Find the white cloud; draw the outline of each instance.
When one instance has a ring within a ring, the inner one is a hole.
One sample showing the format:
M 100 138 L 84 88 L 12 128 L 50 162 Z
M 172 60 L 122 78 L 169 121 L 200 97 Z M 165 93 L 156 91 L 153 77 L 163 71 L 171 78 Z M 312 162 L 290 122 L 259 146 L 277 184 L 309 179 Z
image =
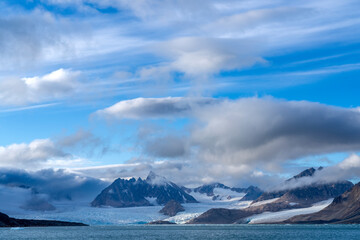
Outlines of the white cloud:
M 337 152 L 356 151 L 360 150 L 360 114 L 350 109 L 343 108 L 303 101 L 285 101 L 268 98 L 261 99 L 257 98 L 247 98 L 234 101 L 225 101 L 213 107 L 208 107 L 195 113 L 195 117 L 200 121 L 200 125 L 192 132 L 192 140 L 199 149 L 199 157 L 205 161 L 235 165 L 240 164 L 271 169 L 278 167 L 283 162 L 302 157 Z
M 352 154 L 340 162 L 334 165 L 326 167 L 321 170 L 316 171 L 313 176 L 309 177 L 304 177 L 285 182 L 284 184 L 277 186 L 271 186 L 277 190 L 290 189 L 299 187 L 307 185 L 323 183 L 330 183 L 348 180 L 353 180 L 357 182 L 360 180 L 359 175 L 360 177 L 360 156 L 356 154 Z
M 20 166 L 24 168 L 38 169 L 44 166 L 50 159 L 57 158 L 65 158 L 68 156 L 55 146 L 53 142 L 49 139 L 36 139 L 28 144 L 24 143 L 18 144 L 13 144 L 6 146 L 0 146 L 0 167 L 13 167 Z
M 99 116 L 109 119 L 136 119 L 144 121 L 148 119 L 170 119 L 176 117 L 186 117 L 192 119 L 191 127 L 185 126 L 181 135 L 173 129 L 163 129 L 161 134 L 152 134 L 150 139 L 142 136 L 138 138 L 140 142 L 142 138 L 145 153 L 151 156 L 164 157 L 182 157 L 188 157 L 191 153 L 192 159 L 215 166 L 219 165 L 221 170 L 228 166 L 227 172 L 233 171 L 246 173 L 255 170 L 278 171 L 283 163 L 303 157 L 337 152 L 360 151 L 360 114 L 353 109 L 349 109 L 304 101 L 287 101 L 270 98 L 246 98 L 235 100 L 214 100 L 208 99 L 200 101 L 182 98 L 170 98 L 148 99 L 142 98 L 131 100 L 122 101 L 108 108 L 97 112 Z M 177 154 L 159 151 L 165 146 L 166 136 L 173 136 L 174 140 L 169 139 L 176 144 L 176 148 L 171 147 Z
M 219 72 L 225 70 L 241 69 L 252 65 L 258 62 L 265 63 L 264 59 L 260 57 L 260 49 L 257 44 L 258 40 L 221 39 L 215 38 L 200 38 L 188 37 L 186 38 L 179 38 L 166 42 L 161 43 L 157 48 L 158 53 L 168 57 L 171 61 L 168 66 L 170 71 L 181 72 L 191 77 L 208 76 Z M 160 67 L 161 71 L 164 67 Z
M 63 68 L 57 70 L 43 76 L 27 77 L 19 79 L 15 78 L 0 82 L 0 95 L 1 105 L 21 105 L 25 104 L 38 103 L 38 102 L 55 100 L 68 96 L 75 91 L 76 91 L 79 85 L 79 79 L 82 74 L 78 71 L 73 71 L 69 69 L 61 69 Z
M 70 135 L 60 136 L 54 139 L 36 139 L 28 143 L 16 143 L 5 146 L 0 146 L 0 167 L 13 168 L 20 168 L 27 170 L 36 170 L 46 168 L 68 168 L 81 167 L 93 163 L 86 158 L 78 156 L 80 155 L 92 155 L 99 152 L 101 156 L 105 151 L 110 151 L 109 147 L 103 139 L 98 138 L 88 131 L 80 129 L 80 130 Z
M 152 119 L 161 118 L 167 118 L 184 117 L 192 113 L 193 109 L 218 102 L 219 101 L 211 98 L 196 98 L 174 97 L 169 97 L 165 98 L 139 98 L 128 100 L 121 101 L 107 108 L 100 110 L 95 113 L 98 116 L 103 117 L 109 119 L 115 119 L 119 120 L 124 119 L 137 119 L 154 118 Z

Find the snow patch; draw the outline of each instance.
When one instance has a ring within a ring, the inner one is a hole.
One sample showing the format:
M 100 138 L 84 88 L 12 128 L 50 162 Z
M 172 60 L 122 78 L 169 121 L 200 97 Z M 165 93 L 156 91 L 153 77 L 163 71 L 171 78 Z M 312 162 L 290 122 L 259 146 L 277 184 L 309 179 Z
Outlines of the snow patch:
M 241 193 L 233 191 L 229 189 L 218 188 L 214 188 L 214 190 L 213 191 L 215 196 L 218 196 L 216 200 L 225 201 L 238 201 L 242 199 L 246 194 L 246 193 L 241 192 Z
M 153 206 L 158 206 L 159 205 L 157 201 L 157 198 L 155 197 L 145 197 L 146 200 L 150 202 L 150 204 L 155 205 Z
M 298 215 L 314 213 L 319 211 L 330 205 L 333 200 L 334 199 L 327 199 L 329 200 L 322 201 L 314 204 L 311 206 L 312 207 L 287 210 L 276 212 L 266 212 L 256 215 L 250 216 L 252 217 L 247 218 L 248 223 L 252 224 L 269 223 L 274 223 L 283 221 L 288 219 L 294 216 Z

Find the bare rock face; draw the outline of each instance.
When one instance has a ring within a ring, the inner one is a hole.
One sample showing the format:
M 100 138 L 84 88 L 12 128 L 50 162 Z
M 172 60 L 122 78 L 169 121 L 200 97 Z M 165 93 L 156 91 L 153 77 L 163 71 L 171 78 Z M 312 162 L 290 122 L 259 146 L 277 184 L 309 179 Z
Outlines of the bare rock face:
M 154 200 L 157 204 L 161 205 L 165 204 L 171 200 L 174 200 L 180 203 L 197 203 L 196 199 L 187 193 L 180 187 L 164 178 L 157 175 L 152 172 L 150 172 L 146 180 L 132 178 L 129 180 L 119 178 L 101 192 L 90 205 L 94 207 L 109 206 L 121 208 L 123 207 L 150 206 L 154 204 L 149 200 Z
M 163 214 L 171 217 L 176 215 L 179 212 L 185 211 L 184 207 L 178 202 L 174 200 L 170 200 L 159 212 Z
M 289 219 L 284 222 L 285 223 L 310 224 L 315 223 L 315 224 L 328 223 L 337 223 L 341 224 L 360 223 L 360 183 L 358 183 L 350 190 L 335 198 L 331 204 L 322 210 L 316 213 L 296 216 Z
M 252 215 L 252 214 L 253 213 L 238 209 L 237 209 L 214 208 L 207 211 L 199 216 L 195 218 L 190 220 L 187 224 L 232 224 L 240 220 L 241 219 L 248 217 Z
M 81 223 L 71 222 L 58 221 L 48 220 L 39 220 L 19 219 L 11 218 L 7 215 L 2 213 L 0 213 L 0 227 L 36 227 L 57 226 L 88 226 L 86 225 Z

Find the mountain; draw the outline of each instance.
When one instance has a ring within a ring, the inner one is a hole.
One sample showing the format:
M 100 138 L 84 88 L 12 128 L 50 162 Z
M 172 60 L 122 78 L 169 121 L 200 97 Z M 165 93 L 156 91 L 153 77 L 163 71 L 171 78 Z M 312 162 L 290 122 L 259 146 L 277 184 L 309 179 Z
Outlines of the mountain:
M 184 207 L 178 202 L 174 200 L 170 200 L 159 212 L 163 214 L 171 217 L 176 215 L 178 212 L 182 212 L 185 211 Z
M 96 207 L 106 206 L 119 207 L 151 206 L 156 204 L 163 205 L 172 200 L 174 200 L 180 203 L 197 203 L 196 199 L 187 193 L 180 187 L 174 183 L 167 180 L 166 178 L 159 176 L 152 172 L 151 171 L 145 180 L 132 178 L 128 180 L 119 178 L 114 181 L 111 185 L 106 188 L 95 198 L 91 204 L 91 206 Z
M 244 223 L 247 217 L 265 212 L 276 212 L 290 209 L 311 207 L 315 203 L 332 198 L 336 197 L 342 194 L 352 188 L 353 184 L 348 181 L 344 181 L 340 182 L 323 184 L 313 184 L 292 189 L 279 191 L 269 192 L 264 193 L 254 201 L 249 207 L 242 209 L 222 209 L 224 208 L 211 209 L 188 222 L 192 224 L 204 224 L 221 223 L 225 224 L 234 223 Z M 303 177 L 311 177 L 315 173 L 316 169 L 308 169 L 293 177 L 291 181 L 296 181 Z
M 217 188 L 226 189 L 230 189 L 230 187 L 223 185 L 225 184 L 217 183 L 213 183 L 211 184 L 206 184 L 193 189 L 194 192 L 197 192 L 202 194 L 206 194 L 208 196 L 214 196 L 214 189 Z
M 360 222 L 360 183 L 357 183 L 352 189 L 347 191 L 333 200 L 331 204 L 322 210 L 318 212 L 311 214 L 301 215 L 293 217 L 283 223 L 311 224 L 329 223 L 350 224 L 354 223 L 359 224 Z
M 253 202 L 254 203 L 277 198 L 276 202 L 289 202 L 301 204 L 310 205 L 314 203 L 336 197 L 340 195 L 351 188 L 354 185 L 348 181 L 341 181 L 334 183 L 317 183 L 295 188 L 278 191 L 266 192 L 264 193 Z M 291 178 L 284 183 L 288 183 L 292 181 L 295 182 L 304 177 L 310 177 L 314 175 L 316 171 L 320 171 L 322 169 L 321 166 L 318 170 L 311 168 L 307 169 Z
M 193 189 L 192 190 L 193 192 L 198 193 L 205 194 L 210 197 L 214 200 L 220 200 L 224 199 L 224 197 L 228 199 L 231 198 L 230 194 L 226 196 L 223 196 L 228 193 L 232 193 L 230 191 L 238 193 L 245 193 L 245 196 L 240 200 L 245 201 L 254 200 L 260 196 L 263 192 L 259 188 L 252 186 L 251 186 L 247 188 L 239 188 L 229 187 L 221 183 L 213 183 L 211 184 L 206 184 Z M 191 193 L 191 189 L 188 189 L 187 193 Z M 220 191 L 222 190 L 228 190 L 226 191 Z M 221 194 L 218 193 L 221 192 Z
M 88 226 L 86 225 L 81 223 L 71 222 L 58 221 L 48 220 L 37 220 L 19 219 L 11 218 L 7 215 L 2 213 L 0 213 L 0 227 L 35 227 L 56 226 Z

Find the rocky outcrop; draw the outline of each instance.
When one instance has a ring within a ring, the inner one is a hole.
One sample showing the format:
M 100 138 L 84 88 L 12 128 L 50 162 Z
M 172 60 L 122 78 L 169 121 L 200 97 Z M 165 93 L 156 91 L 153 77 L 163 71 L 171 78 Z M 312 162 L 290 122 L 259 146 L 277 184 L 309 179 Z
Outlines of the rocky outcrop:
M 0 227 L 36 227 L 57 226 L 88 226 L 82 223 L 70 222 L 59 221 L 45 220 L 37 220 L 19 219 L 11 218 L 7 215 L 2 213 L 0 213 Z
M 285 223 L 308 224 L 336 223 L 346 224 L 355 223 L 360 223 L 360 183 L 358 183 L 350 190 L 335 198 L 331 204 L 322 210 L 316 213 L 296 216 L 289 219 L 284 222 Z
M 180 212 L 185 211 L 184 207 L 178 202 L 173 200 L 172 200 L 168 202 L 159 212 L 163 214 L 171 217 L 176 215 L 176 214 Z
M 96 207 L 106 206 L 119 207 L 119 208 L 124 207 L 149 206 L 156 204 L 163 205 L 172 200 L 174 200 L 180 203 L 194 203 L 198 201 L 187 193 L 180 187 L 164 178 L 159 176 L 152 172 L 150 172 L 146 180 L 132 178 L 129 180 L 119 178 L 101 192 L 94 200 L 91 204 L 91 206 Z

